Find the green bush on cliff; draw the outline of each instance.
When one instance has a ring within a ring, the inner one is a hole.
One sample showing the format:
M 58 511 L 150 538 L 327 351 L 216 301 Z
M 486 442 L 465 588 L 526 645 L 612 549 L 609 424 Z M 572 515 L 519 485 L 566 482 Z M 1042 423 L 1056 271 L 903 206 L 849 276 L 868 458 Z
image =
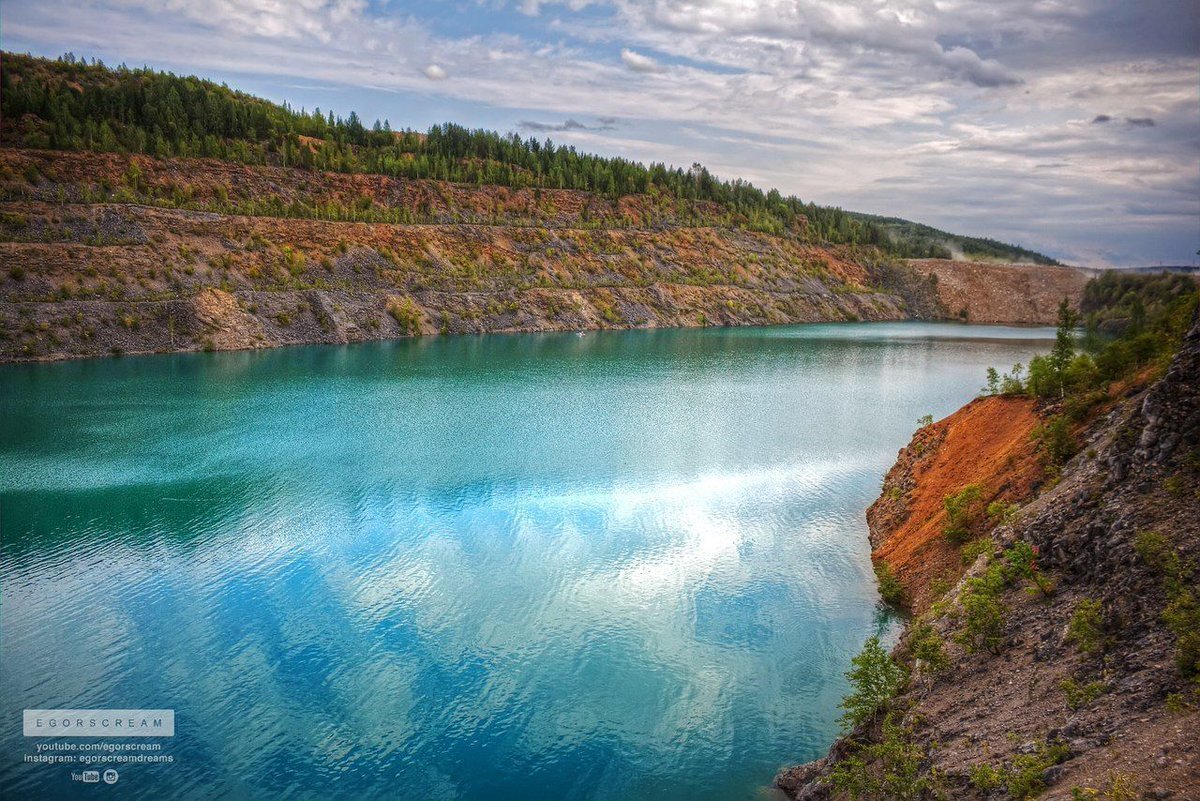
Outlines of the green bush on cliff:
M 877 636 L 868 638 L 859 654 L 852 659 L 852 669 L 845 674 L 853 690 L 843 698 L 839 706 L 844 712 L 840 719 L 844 731 L 849 732 L 870 719 L 890 700 L 896 695 L 907 679 L 907 671 L 893 659 L 881 644 Z
M 981 791 L 988 792 L 1004 786 L 1013 799 L 1026 799 L 1035 797 L 1046 788 L 1044 776 L 1046 770 L 1066 760 L 1069 755 L 1069 748 L 1063 743 L 1042 742 L 1034 753 L 1014 755 L 1005 766 L 997 767 L 984 763 L 972 766 L 968 773 L 972 785 Z
M 1051 469 L 1056 471 L 1064 465 L 1077 450 L 1078 445 L 1071 431 L 1068 419 L 1062 415 L 1055 415 L 1034 430 L 1033 437 L 1039 444 L 1046 462 Z
M 910 652 L 914 660 L 918 660 L 923 664 L 924 669 L 932 673 L 939 673 L 948 668 L 949 662 L 942 639 L 936 630 L 927 622 L 920 620 L 912 625 L 909 632 Z
M 836 791 L 847 794 L 851 799 L 881 798 L 894 799 L 917 799 L 940 795 L 941 776 L 935 769 L 924 774 L 922 767 L 929 755 L 915 740 L 913 731 L 898 721 L 896 713 L 889 712 L 883 720 L 878 741 L 858 744 L 854 752 L 836 763 L 827 781 Z
M 1003 642 L 1007 613 L 1007 607 L 999 600 L 999 591 L 993 591 L 988 585 L 985 577 L 969 578 L 960 600 L 962 609 L 964 626 L 955 639 L 971 652 L 985 650 L 998 655 Z
M 405 334 L 416 335 L 421 332 L 421 324 L 424 314 L 411 298 L 404 297 L 390 300 L 387 305 L 387 310 Z
M 1023 578 L 1031 582 L 1039 593 L 1048 597 L 1054 591 L 1054 582 L 1039 569 L 1037 562 L 1037 549 L 1029 543 L 1024 541 L 1018 541 L 1005 551 L 1004 556 L 1007 574 L 1011 578 Z
M 1019 515 L 1019 505 L 1002 500 L 996 500 L 988 504 L 986 511 L 986 515 L 989 521 L 994 525 L 1010 525 L 1016 521 Z
M 1200 677 L 1200 606 L 1193 580 L 1196 566 L 1189 560 L 1185 560 L 1178 550 L 1168 538 L 1160 533 L 1151 531 L 1142 531 L 1135 537 L 1134 548 L 1139 557 L 1162 577 L 1168 603 L 1162 614 L 1163 621 L 1176 638 L 1176 659 L 1179 670 L 1186 677 Z
M 1107 688 L 1105 682 L 1098 680 L 1081 683 L 1071 677 L 1060 682 L 1059 687 L 1063 690 L 1068 708 L 1075 711 L 1099 697 Z
M 1083 598 L 1077 604 L 1068 627 L 1067 637 L 1068 641 L 1075 643 L 1081 652 L 1090 654 L 1094 653 L 1102 648 L 1104 640 L 1103 631 L 1103 611 L 1101 601 L 1089 598 Z
M 968 539 L 973 529 L 980 521 L 983 515 L 982 486 L 974 483 L 964 487 L 957 492 L 945 496 L 943 503 L 946 513 L 946 522 L 943 532 L 946 538 L 955 543 L 960 543 Z
M 874 564 L 874 570 L 878 583 L 878 589 L 881 598 L 885 604 L 896 607 L 903 607 L 907 605 L 907 595 L 903 587 L 887 563 L 881 560 Z
M 961 560 L 964 565 L 973 565 L 980 555 L 987 554 L 989 557 L 994 555 L 996 551 L 996 546 L 989 536 L 985 536 L 972 541 L 963 546 L 961 553 Z

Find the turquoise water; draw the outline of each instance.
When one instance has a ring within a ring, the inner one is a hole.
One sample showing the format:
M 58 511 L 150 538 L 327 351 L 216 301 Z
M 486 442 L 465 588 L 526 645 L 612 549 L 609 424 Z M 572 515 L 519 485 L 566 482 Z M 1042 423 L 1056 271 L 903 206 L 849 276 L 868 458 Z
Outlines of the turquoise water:
M 172 764 L 120 765 L 120 783 L 102 791 L 120 798 L 699 799 L 760 799 L 779 766 L 820 756 L 834 737 L 843 672 L 866 636 L 895 627 L 877 605 L 862 514 L 920 415 L 944 416 L 978 392 L 987 365 L 1007 366 L 1047 347 L 1052 330 L 899 323 L 445 338 L 248 353 L 196 354 L 0 367 L 0 533 L 0 786 L 13 797 L 75 797 L 99 790 L 70 780 L 71 767 L 22 763 L 35 741 L 20 736 L 24 708 L 175 708 L 177 733 L 164 748 Z

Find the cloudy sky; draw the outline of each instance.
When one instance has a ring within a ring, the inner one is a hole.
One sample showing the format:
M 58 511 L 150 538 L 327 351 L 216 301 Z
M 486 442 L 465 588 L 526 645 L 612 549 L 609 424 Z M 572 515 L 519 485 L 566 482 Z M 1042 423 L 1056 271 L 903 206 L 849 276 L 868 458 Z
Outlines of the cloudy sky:
M 0 44 L 6 49 L 55 56 L 63 52 L 211 77 L 270 98 L 420 129 L 442 120 L 542 136 L 592 151 L 685 166 L 699 160 L 724 177 L 741 177 L 822 203 L 914 219 L 954 231 L 1017 242 L 1077 263 L 1123 265 L 1196 262 L 1200 240 L 1200 0 L 483 0 L 6 0 L 0 7 Z

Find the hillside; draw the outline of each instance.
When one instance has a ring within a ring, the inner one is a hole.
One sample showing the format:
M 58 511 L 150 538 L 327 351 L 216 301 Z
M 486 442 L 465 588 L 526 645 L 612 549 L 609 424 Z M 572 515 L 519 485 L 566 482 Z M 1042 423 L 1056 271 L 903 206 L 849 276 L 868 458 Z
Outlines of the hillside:
M 899 218 L 857 213 L 851 213 L 854 217 L 878 226 L 884 230 L 893 241 L 907 243 L 914 255 L 929 254 L 932 258 L 1000 262 L 1025 262 L 1042 265 L 1058 265 L 1058 261 L 1034 251 L 988 238 L 968 237 L 951 233 L 922 224 Z
M 1197 560 L 1200 556 L 1200 384 L 1200 321 L 1193 288 L 1186 287 L 1141 330 L 1130 331 L 1095 358 L 1105 372 L 1137 342 L 1161 337 L 1188 310 L 1191 326 L 1164 375 L 1146 362 L 1122 362 L 1112 383 L 1095 375 L 1056 400 L 1057 392 L 982 397 L 943 421 L 920 428 L 887 477 L 882 495 L 869 512 L 872 544 L 890 595 L 909 603 L 915 614 L 891 655 L 866 649 L 857 661 L 857 717 L 824 759 L 780 772 L 776 784 L 793 799 L 859 798 L 1072 799 L 1194 798 L 1200 795 L 1200 748 L 1193 734 L 1200 726 L 1200 614 Z M 1153 297 L 1153 279 L 1141 279 L 1141 294 Z M 1119 307 L 1128 297 L 1113 297 L 1103 309 Z M 1076 356 L 1072 364 L 1091 363 L 1091 357 Z
M 586 154 L 551 142 L 444 124 L 426 132 L 394 131 L 385 120 L 368 128 L 353 111 L 347 118 L 278 105 L 198 78 L 85 62 L 69 56 L 54 61 L 3 52 L 0 79 L 0 143 L 27 148 L 101 152 L 141 153 L 158 157 L 213 157 L 244 164 L 289 166 L 324 172 L 359 173 L 483 186 L 581 190 L 612 201 L 638 195 L 638 206 L 652 206 L 687 224 L 717 224 L 801 238 L 810 243 L 872 245 L 900 257 L 949 256 L 942 241 L 952 235 L 902 220 L 873 218 L 762 190 L 742 180 L 721 181 L 698 163 L 686 169 Z M 1040 254 L 988 240 L 971 240 L 990 257 L 1054 263 Z M 316 199 L 300 198 L 289 207 L 292 216 L 315 213 Z
M 296 169 L 255 167 L 212 161 L 1 150 L 0 197 L 24 199 L 0 203 L 0 356 L 6 360 L 198 349 L 234 349 L 317 342 L 346 342 L 442 332 L 577 330 L 586 328 L 762 324 L 907 317 L 911 308 L 936 308 L 931 285 L 901 264 L 742 229 L 713 227 L 583 228 L 578 213 L 590 197 L 571 190 L 545 191 L 538 202 L 531 193 L 465 191 L 381 177 L 318 175 Z M 231 198 L 285 198 L 306 191 L 369 191 L 401 210 L 438 191 L 433 214 L 464 215 L 467 204 L 496 200 L 513 214 L 511 222 L 419 224 L 352 222 L 217 213 L 156 203 L 175 192 L 186 177 L 193 200 L 228 185 Z M 115 203 L 97 195 L 111 179 Z M 536 228 L 523 219 L 529 214 L 543 214 Z
M 940 259 L 910 260 L 909 264 L 921 274 L 934 282 L 938 299 L 951 317 L 975 323 L 1043 324 L 1054 320 L 1056 307 L 1065 296 L 1076 306 L 1081 303 L 1086 285 L 1096 272 L 1075 267 L 1032 264 L 1007 264 Z
M 687 171 L 577 153 L 572 148 L 447 125 L 420 134 L 281 106 L 199 79 L 60 59 L 52 61 L 4 53 L 0 91 L 0 361 L 188 350 L 255 348 L 307 343 L 340 343 L 424 334 L 672 326 L 737 325 L 920 318 L 1046 324 L 1063 296 L 1076 305 L 1082 296 L 1081 272 L 1065 268 L 904 261 L 901 256 L 935 253 L 848 213 L 715 178 L 697 164 Z

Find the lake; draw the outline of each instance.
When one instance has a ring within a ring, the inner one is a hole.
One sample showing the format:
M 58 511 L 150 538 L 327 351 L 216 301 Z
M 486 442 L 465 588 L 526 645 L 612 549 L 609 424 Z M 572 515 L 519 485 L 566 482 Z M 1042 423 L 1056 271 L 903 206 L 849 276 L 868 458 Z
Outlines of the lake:
M 275 799 L 762 799 L 778 767 L 822 756 L 834 737 L 849 661 L 870 634 L 894 635 L 897 623 L 877 602 L 863 514 L 921 415 L 945 416 L 979 392 L 989 364 L 1003 369 L 1051 346 L 1053 330 L 906 322 L 892 323 L 430 338 L 395 342 L 0 366 L 0 706 L 0 785 L 13 797 L 70 798 L 91 790 L 70 778 L 78 766 L 23 763 L 38 741 L 21 736 L 23 708 L 175 709 L 175 737 L 159 739 L 172 763 L 96 763 L 120 770 L 120 798 Z

